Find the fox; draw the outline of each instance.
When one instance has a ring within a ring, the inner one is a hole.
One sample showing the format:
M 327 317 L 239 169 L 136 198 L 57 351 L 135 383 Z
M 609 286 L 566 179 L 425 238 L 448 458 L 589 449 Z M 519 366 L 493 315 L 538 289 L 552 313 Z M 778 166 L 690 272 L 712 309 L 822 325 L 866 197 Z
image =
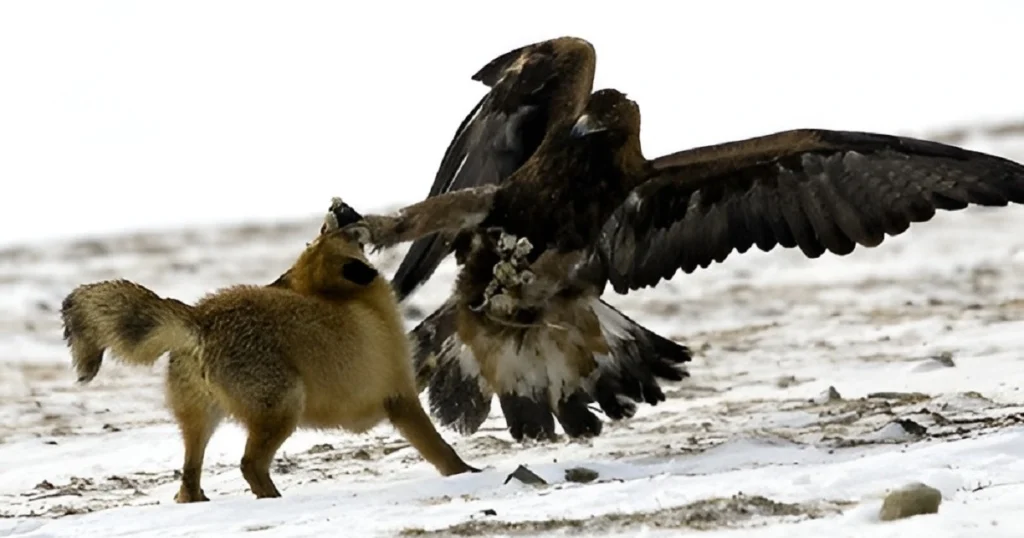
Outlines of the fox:
M 316 238 L 307 245 L 293 264 L 269 285 L 238 284 L 218 289 L 190 305 L 173 298 L 163 298 L 140 284 L 122 278 L 79 285 L 64 298 L 60 312 L 66 341 L 79 384 L 86 384 L 98 374 L 106 350 L 121 363 L 150 367 L 165 353 L 169 356 L 164 386 L 165 400 L 178 425 L 185 446 L 180 488 L 174 500 L 179 503 L 208 501 L 200 482 L 206 445 L 224 418 L 236 420 L 248 431 L 240 468 L 242 475 L 257 499 L 281 497 L 270 475 L 271 462 L 281 445 L 297 428 L 338 428 L 362 434 L 386 420 L 443 476 L 480 471 L 466 463 L 439 433 L 420 403 L 411 347 L 391 285 L 366 258 L 364 245 L 339 230 L 344 220 L 359 219 L 358 214 L 335 197 Z

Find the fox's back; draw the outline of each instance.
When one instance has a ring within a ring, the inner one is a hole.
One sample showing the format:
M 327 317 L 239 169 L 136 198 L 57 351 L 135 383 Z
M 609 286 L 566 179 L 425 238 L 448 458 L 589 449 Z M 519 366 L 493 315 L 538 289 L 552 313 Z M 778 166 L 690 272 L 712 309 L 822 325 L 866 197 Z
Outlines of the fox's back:
M 397 376 L 412 375 L 408 344 L 396 307 L 371 295 L 332 300 L 300 294 L 289 290 L 255 286 L 234 286 L 204 298 L 196 305 L 206 361 L 260 363 L 265 367 L 294 369 L 313 393 L 336 390 L 342 385 L 352 390 L 364 390 L 375 393 Z

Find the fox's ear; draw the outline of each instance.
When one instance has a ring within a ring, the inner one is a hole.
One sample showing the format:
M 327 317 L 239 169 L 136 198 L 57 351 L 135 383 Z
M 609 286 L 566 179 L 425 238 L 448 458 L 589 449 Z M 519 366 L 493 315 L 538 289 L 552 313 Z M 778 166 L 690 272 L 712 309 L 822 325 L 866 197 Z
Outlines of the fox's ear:
M 370 284 L 379 274 L 377 270 L 359 259 L 352 259 L 344 264 L 342 268 L 342 277 L 360 286 L 365 286 Z

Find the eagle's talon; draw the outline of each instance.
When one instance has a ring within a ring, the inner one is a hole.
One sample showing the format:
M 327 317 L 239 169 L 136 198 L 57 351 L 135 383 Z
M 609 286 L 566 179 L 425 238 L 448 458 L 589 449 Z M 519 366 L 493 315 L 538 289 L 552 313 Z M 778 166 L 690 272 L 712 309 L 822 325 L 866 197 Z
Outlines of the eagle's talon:
M 491 298 L 499 292 L 499 288 L 498 284 L 495 280 L 491 280 L 487 285 L 482 295 L 480 303 L 475 305 L 469 305 L 470 310 L 476 312 L 481 312 L 489 305 Z
M 500 315 L 507 316 L 511 315 L 515 310 L 516 304 L 516 300 L 503 292 L 496 295 L 490 299 L 490 310 Z
M 482 298 L 481 302 L 476 305 L 469 304 L 469 309 L 474 312 L 480 312 L 484 310 L 488 305 L 491 299 L 485 294 Z
M 527 237 L 522 237 L 516 241 L 512 251 L 512 259 L 518 261 L 524 259 L 530 253 L 533 248 L 532 244 Z
M 501 247 L 503 237 L 507 235 L 502 227 L 494 226 L 484 229 L 485 233 L 493 243 L 495 250 L 500 256 L 503 251 Z
M 517 242 L 517 237 L 502 231 L 498 239 L 496 248 L 503 259 L 507 259 L 507 255 L 514 255 Z
M 518 272 L 515 266 L 511 263 L 507 261 L 502 261 L 495 264 L 493 270 L 494 279 L 499 284 L 505 287 L 514 286 L 517 281 Z

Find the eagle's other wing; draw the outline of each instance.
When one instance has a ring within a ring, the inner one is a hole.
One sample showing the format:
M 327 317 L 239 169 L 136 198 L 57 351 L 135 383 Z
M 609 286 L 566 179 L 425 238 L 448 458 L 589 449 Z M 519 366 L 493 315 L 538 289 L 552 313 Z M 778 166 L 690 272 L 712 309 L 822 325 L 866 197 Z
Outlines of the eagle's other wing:
M 743 253 L 754 245 L 766 252 L 778 245 L 787 248 L 799 247 L 807 257 L 816 258 L 827 250 L 841 256 L 852 252 L 857 244 L 869 247 L 880 245 L 886 235 L 895 236 L 907 230 L 910 223 L 928 221 L 939 210 L 960 210 L 971 204 L 997 206 L 1024 202 L 1024 166 L 1002 158 L 935 142 L 880 134 L 806 129 L 781 132 L 761 137 L 687 150 L 651 160 L 648 175 L 604 226 L 598 250 L 605 273 L 617 293 L 655 285 L 662 279 L 670 279 L 679 269 L 687 273 L 724 260 L 733 250 Z
M 443 157 L 430 190 L 428 197 L 466 188 L 502 182 L 520 167 L 532 154 L 543 139 L 547 123 L 548 103 L 542 91 L 555 78 L 558 67 L 550 48 L 529 45 L 509 52 L 493 60 L 477 72 L 472 78 L 492 87 L 460 124 Z M 441 262 L 451 251 L 455 236 L 451 234 L 436 234 L 413 242 L 392 279 L 392 285 L 400 302 L 431 276 Z

